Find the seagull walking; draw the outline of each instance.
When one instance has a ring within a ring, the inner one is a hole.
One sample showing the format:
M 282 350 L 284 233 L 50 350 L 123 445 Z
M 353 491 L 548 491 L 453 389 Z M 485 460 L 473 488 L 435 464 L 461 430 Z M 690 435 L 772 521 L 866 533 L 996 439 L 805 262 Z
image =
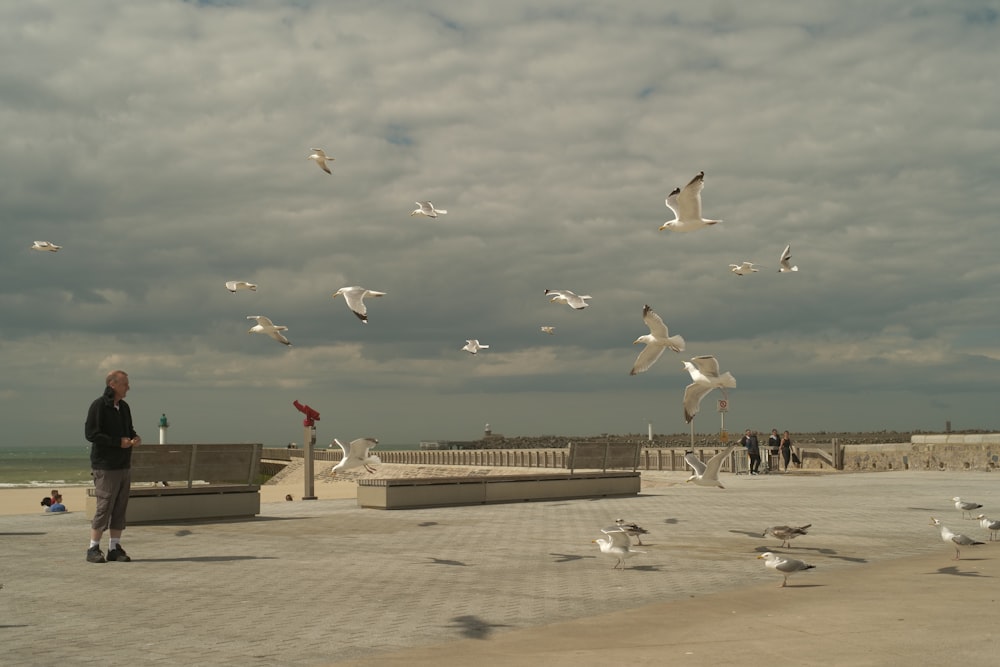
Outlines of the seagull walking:
M 409 215 L 421 215 L 432 218 L 436 218 L 439 215 L 447 214 L 448 210 L 436 209 L 430 201 L 416 202 L 417 208 Z
M 363 466 L 369 473 L 376 473 L 375 469 L 370 466 L 374 464 L 382 464 L 378 455 L 370 454 L 370 450 L 377 446 L 378 442 L 376 438 L 369 437 L 352 440 L 348 446 L 335 438 L 333 442 L 340 447 L 343 452 L 343 457 L 331 470 L 331 474 L 335 475 L 339 472 Z
M 811 523 L 800 527 L 782 526 L 772 526 L 765 529 L 761 537 L 765 537 L 769 534 L 776 538 L 782 540 L 781 546 L 790 548 L 790 541 L 798 536 L 807 534 L 807 529 L 811 527 Z
M 930 525 L 937 526 L 940 530 L 941 539 L 945 542 L 953 545 L 956 553 L 954 560 L 960 559 L 960 546 L 971 546 L 984 544 L 983 542 L 977 541 L 969 537 L 962 534 L 957 534 L 953 532 L 938 520 L 932 517 Z
M 312 148 L 313 153 L 306 158 L 309 159 L 314 160 L 319 167 L 328 174 L 333 174 L 327 165 L 327 161 L 335 161 L 335 158 L 326 155 L 323 149 L 317 148 Z
M 979 520 L 981 527 L 989 531 L 990 531 L 990 541 L 994 541 L 998 532 L 1000 529 L 1000 520 L 992 521 L 983 514 L 979 514 L 977 517 Z
M 646 552 L 631 549 L 631 539 L 628 533 L 616 526 L 607 528 L 601 530 L 608 538 L 599 538 L 591 541 L 598 544 L 602 553 L 616 557 L 616 562 L 612 569 L 624 569 L 625 561 L 637 554 Z
M 578 295 L 568 290 L 561 290 L 545 289 L 545 296 L 551 296 L 550 302 L 559 303 L 568 305 L 572 308 L 578 310 L 585 309 L 588 305 L 587 301 L 593 297 L 586 295 Z
M 683 400 L 684 415 L 687 423 L 691 422 L 699 410 L 701 402 L 705 395 L 715 388 L 720 388 L 725 395 L 726 388 L 736 388 L 736 380 L 729 371 L 720 375 L 718 360 L 709 354 L 692 358 L 690 362 L 683 362 L 684 367 L 690 375 L 693 382 L 686 387 Z
M 256 320 L 257 324 L 249 329 L 248 334 L 259 333 L 268 335 L 277 341 L 287 346 L 291 345 L 290 341 L 283 335 L 279 332 L 287 331 L 288 327 L 283 325 L 274 325 L 268 317 L 261 315 L 246 316 L 250 320 Z
M 641 535 L 648 534 L 648 531 L 634 523 L 625 521 L 619 518 L 615 522 L 617 527 L 625 532 L 631 537 L 636 538 L 638 545 L 642 545 Z
M 480 349 L 489 349 L 490 346 L 486 344 L 482 344 L 476 339 L 466 339 L 466 345 L 461 349 L 470 353 L 471 354 L 476 355 Z
M 719 480 L 719 473 L 723 462 L 738 445 L 734 444 L 717 453 L 706 463 L 702 461 L 691 451 L 686 451 L 684 459 L 686 464 L 693 469 L 693 473 L 685 482 L 692 482 L 700 486 L 709 486 L 721 488 L 725 488 Z
M 360 286 L 341 287 L 331 296 L 335 298 L 338 296 L 343 296 L 349 308 L 363 323 L 367 324 L 368 320 L 367 315 L 367 309 L 364 302 L 364 298 L 369 297 L 381 297 L 387 293 L 367 289 Z
M 700 171 L 683 189 L 675 188 L 666 199 L 666 204 L 675 214 L 675 219 L 664 223 L 659 229 L 661 230 L 667 229 L 680 232 L 690 232 L 706 226 L 714 225 L 722 221 L 702 218 L 701 192 L 704 186 L 704 171 Z
M 764 552 L 756 558 L 765 560 L 765 566 L 783 575 L 783 582 L 780 587 L 787 586 L 788 577 L 795 573 L 815 568 L 815 566 L 804 562 L 800 560 L 783 557 L 770 552 Z
M 47 241 L 34 241 L 31 249 L 37 251 L 58 252 L 61 248 L 61 246 L 55 244 Z
M 740 264 L 729 264 L 730 271 L 738 276 L 742 276 L 748 273 L 757 272 L 759 271 L 752 262 L 745 261 Z
M 790 249 L 790 244 L 785 247 L 779 259 L 779 273 L 788 272 L 796 272 L 799 270 L 797 266 L 792 266 L 790 262 L 791 258 Z
M 246 290 L 253 291 L 257 291 L 257 285 L 255 284 L 244 281 L 227 281 L 225 284 L 226 289 L 232 293 Z
M 638 355 L 631 370 L 629 375 L 635 375 L 646 371 L 657 361 L 667 348 L 679 353 L 685 349 L 685 341 L 680 335 L 670 336 L 668 328 L 661 318 L 653 310 L 648 304 L 643 307 L 643 320 L 649 329 L 649 333 L 638 337 L 633 344 L 644 343 L 645 347 Z
M 957 510 L 961 511 L 963 513 L 962 517 L 972 519 L 972 512 L 982 508 L 982 504 L 972 502 L 964 501 L 959 497 L 953 497 L 952 499 Z M 967 513 L 969 516 L 965 517 Z

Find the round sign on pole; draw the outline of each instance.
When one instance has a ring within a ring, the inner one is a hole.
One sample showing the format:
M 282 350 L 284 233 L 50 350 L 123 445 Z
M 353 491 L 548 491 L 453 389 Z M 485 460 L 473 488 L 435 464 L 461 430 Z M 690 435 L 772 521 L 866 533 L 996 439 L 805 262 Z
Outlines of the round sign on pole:
M 728 411 L 728 403 L 727 399 L 718 399 L 718 412 L 723 413 Z

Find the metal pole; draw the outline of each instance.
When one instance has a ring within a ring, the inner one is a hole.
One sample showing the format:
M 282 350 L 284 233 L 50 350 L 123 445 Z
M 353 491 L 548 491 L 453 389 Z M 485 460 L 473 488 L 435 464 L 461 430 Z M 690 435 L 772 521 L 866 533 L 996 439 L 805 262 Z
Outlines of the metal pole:
M 304 438 L 304 493 L 303 500 L 313 500 L 318 498 L 314 494 L 314 468 L 313 453 L 316 440 L 316 429 L 314 425 L 305 427 Z

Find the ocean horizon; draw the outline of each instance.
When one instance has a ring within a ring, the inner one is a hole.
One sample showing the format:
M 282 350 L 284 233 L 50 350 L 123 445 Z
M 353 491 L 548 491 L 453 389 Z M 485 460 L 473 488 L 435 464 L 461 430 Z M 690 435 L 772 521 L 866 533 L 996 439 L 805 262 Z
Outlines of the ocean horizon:
M 0 447 L 0 488 L 53 488 L 91 485 L 89 456 L 90 446 L 78 444 L 67 445 Z M 380 444 L 379 449 L 385 451 L 403 451 L 419 449 L 419 444 Z M 324 450 L 328 447 L 316 446 L 320 450 Z

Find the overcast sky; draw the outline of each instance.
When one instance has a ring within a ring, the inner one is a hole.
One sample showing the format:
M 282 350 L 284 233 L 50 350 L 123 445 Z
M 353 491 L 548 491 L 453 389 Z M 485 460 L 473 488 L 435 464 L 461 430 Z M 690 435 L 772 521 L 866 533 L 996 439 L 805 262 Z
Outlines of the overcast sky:
M 82 443 L 85 411 L 115 367 L 131 374 L 130 402 L 140 435 L 154 443 L 159 414 L 168 414 L 173 442 L 302 441 L 295 399 L 319 409 L 318 442 L 372 435 L 385 443 L 478 438 L 487 422 L 503 435 L 642 433 L 686 433 L 681 400 L 689 379 L 681 361 L 709 353 L 736 377 L 726 427 L 810 431 L 996 428 L 1000 370 L 999 89 L 1000 11 L 996 2 L 887 0 L 880 2 L 317 2 L 26 1 L 0 3 L 0 368 L 2 446 Z M 647 303 L 688 343 L 685 353 L 668 352 L 646 373 L 629 377 Z M 672 216 L 663 199 L 704 169 L 703 213 L 724 222 L 686 235 L 657 229 Z M 388 293 L 369 302 L 369 324 L 362 324 L 332 292 L 350 284 Z M 258 313 L 288 327 L 289 348 L 247 330 Z M 548 302 L 546 287 L 593 295 L 586 311 Z M 694 427 L 705 434 L 720 427 L 716 391 L 706 398 Z M 449 213 L 436 219 L 409 216 L 417 200 L 429 200 Z M 306 158 L 314 146 L 334 157 L 331 177 Z M 787 243 L 800 272 L 779 275 L 776 261 Z M 228 293 L 225 280 L 257 282 L 258 292 Z M 727 266 L 749 260 L 761 272 L 738 278 Z M 471 337 L 491 346 L 474 357 L 460 349 Z M 29 250 L 35 239 L 63 246 L 55 255 Z

